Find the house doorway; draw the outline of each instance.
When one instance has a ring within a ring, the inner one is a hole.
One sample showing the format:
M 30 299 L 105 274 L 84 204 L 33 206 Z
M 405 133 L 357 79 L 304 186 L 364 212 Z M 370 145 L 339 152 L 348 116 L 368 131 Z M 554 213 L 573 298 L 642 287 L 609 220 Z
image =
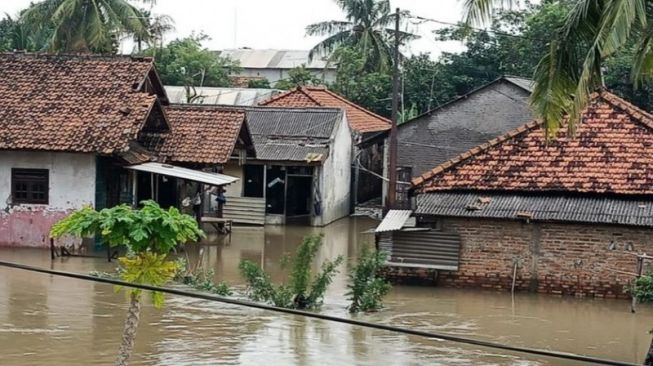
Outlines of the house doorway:
M 286 215 L 288 223 L 310 223 L 312 196 L 312 177 L 308 176 L 293 176 L 289 175 L 287 179 L 286 210 Z
M 264 180 L 264 173 L 265 165 L 244 165 L 244 176 L 243 197 L 257 197 L 259 198 L 264 197 L 264 189 L 265 185 Z

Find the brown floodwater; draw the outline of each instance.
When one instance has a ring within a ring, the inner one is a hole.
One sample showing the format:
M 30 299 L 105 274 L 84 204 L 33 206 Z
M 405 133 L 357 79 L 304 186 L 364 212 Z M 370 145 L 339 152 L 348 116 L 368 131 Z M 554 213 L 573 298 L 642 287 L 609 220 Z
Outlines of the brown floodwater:
M 160 310 L 144 305 L 132 365 L 445 365 L 580 365 L 575 363 L 410 336 L 182 297 L 168 296 L 165 308 Z M 653 307 L 640 304 L 637 314 L 630 314 L 628 301 L 580 299 L 529 294 L 510 295 L 505 293 L 426 287 L 395 286 L 386 299 L 386 308 L 378 313 L 357 316 L 364 320 L 430 331 L 443 332 L 513 345 L 555 350 L 641 363 L 650 341 L 648 331 L 653 325 Z M 4 268 L 0 268 L 0 365 L 67 365 L 112 365 L 119 344 L 127 302 L 124 294 L 114 292 L 113 286 Z M 334 258 L 341 254 L 351 263 L 363 245 L 373 240 L 371 234 L 365 232 L 376 224 L 367 218 L 341 220 L 322 229 L 302 227 L 235 228 L 232 237 L 209 237 L 207 245 L 189 245 L 187 250 L 191 263 L 214 269 L 216 278 L 242 290 L 243 284 L 237 269 L 240 260 L 247 259 L 261 264 L 278 280 L 282 279 L 281 257 L 293 251 L 305 234 L 323 232 L 324 244 L 318 259 Z M 73 258 L 50 260 L 48 250 L 20 249 L 0 249 L 0 259 L 61 270 L 87 273 L 94 270 L 109 271 L 115 266 L 99 258 Z M 328 292 L 322 312 L 346 317 L 346 268 L 342 269 Z

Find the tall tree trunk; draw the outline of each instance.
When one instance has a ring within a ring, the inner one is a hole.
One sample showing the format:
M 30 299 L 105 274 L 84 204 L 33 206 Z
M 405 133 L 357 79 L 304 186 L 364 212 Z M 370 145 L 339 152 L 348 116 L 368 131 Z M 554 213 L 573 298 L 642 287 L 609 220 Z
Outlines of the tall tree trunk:
M 645 358 L 644 365 L 649 366 L 653 366 L 653 338 L 652 340 Z
M 115 364 L 117 366 L 127 366 L 128 362 L 133 350 L 137 328 L 139 323 L 141 304 L 139 299 L 139 295 L 132 293 L 130 296 L 130 304 L 124 326 L 123 335 L 118 357 Z

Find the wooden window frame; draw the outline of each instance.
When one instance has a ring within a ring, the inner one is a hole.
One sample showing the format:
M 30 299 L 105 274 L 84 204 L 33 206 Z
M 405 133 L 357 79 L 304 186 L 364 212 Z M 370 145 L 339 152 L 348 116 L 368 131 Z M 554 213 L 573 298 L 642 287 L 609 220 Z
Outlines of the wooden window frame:
M 13 204 L 49 204 L 49 169 L 13 168 L 11 168 L 11 195 Z M 17 198 L 17 183 L 22 182 L 27 184 L 25 191 L 28 196 L 24 198 Z M 34 184 L 38 184 L 42 183 L 46 190 L 42 191 L 38 191 L 34 189 Z M 40 177 L 19 177 L 21 173 L 35 175 L 39 174 L 43 176 Z M 39 194 L 43 194 L 43 198 L 35 198 L 34 193 Z

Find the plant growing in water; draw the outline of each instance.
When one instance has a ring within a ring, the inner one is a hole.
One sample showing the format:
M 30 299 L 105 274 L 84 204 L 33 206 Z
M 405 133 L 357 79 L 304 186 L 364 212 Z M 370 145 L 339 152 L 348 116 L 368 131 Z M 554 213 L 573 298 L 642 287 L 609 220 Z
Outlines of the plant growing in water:
M 142 209 L 136 210 L 126 205 L 122 205 L 97 211 L 89 207 L 82 208 L 54 225 L 51 230 L 51 236 L 56 238 L 66 234 L 82 237 L 90 237 L 99 234 L 110 247 L 126 246 L 128 252 L 127 256 L 119 258 L 120 268 L 119 272 L 121 280 L 132 283 L 161 286 L 173 279 L 179 268 L 176 262 L 168 259 L 168 255 L 180 244 L 196 240 L 204 236 L 193 217 L 182 214 L 175 208 L 164 210 L 154 201 L 144 201 Z M 128 289 L 127 293 L 130 299 L 130 305 L 124 327 L 122 341 L 116 362 L 117 366 L 127 365 L 132 352 L 140 315 L 142 290 L 138 289 Z M 162 293 L 152 292 L 153 304 L 157 307 L 162 307 L 164 298 Z
M 270 275 L 266 273 L 255 263 L 245 260 L 240 263 L 239 268 L 248 285 L 248 295 L 252 300 L 270 303 L 279 307 L 299 309 L 312 309 L 319 308 L 322 304 L 324 295 L 334 276 L 337 272 L 337 267 L 343 262 L 343 256 L 338 256 L 335 260 L 323 262 L 320 270 L 317 274 L 313 274 L 311 268 L 313 262 L 322 243 L 322 235 L 312 235 L 304 238 L 293 257 L 287 261 L 291 268 L 288 279 L 285 284 L 274 285 L 271 280 Z
M 348 310 L 352 313 L 377 311 L 383 307 L 382 298 L 390 291 L 391 286 L 384 278 L 379 275 L 379 272 L 387 258 L 387 253 L 380 251 L 373 250 L 366 246 L 364 246 L 356 264 L 349 275 L 349 280 L 347 296 L 351 303 Z

